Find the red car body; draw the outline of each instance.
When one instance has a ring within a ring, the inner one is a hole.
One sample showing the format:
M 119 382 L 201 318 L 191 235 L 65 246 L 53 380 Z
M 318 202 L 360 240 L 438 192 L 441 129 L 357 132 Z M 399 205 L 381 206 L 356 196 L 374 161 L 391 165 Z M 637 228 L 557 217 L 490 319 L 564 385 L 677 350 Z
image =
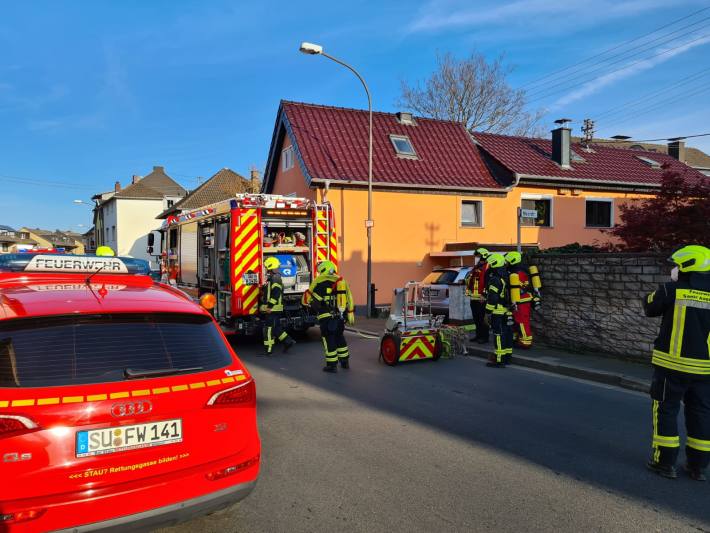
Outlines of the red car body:
M 177 289 L 155 282 L 147 275 L 93 273 L 89 281 L 87 273 L 57 272 L 3 272 L 0 262 L 0 531 L 75 531 L 151 529 L 223 508 L 247 496 L 256 484 L 260 463 L 260 443 L 256 422 L 255 385 L 210 314 Z

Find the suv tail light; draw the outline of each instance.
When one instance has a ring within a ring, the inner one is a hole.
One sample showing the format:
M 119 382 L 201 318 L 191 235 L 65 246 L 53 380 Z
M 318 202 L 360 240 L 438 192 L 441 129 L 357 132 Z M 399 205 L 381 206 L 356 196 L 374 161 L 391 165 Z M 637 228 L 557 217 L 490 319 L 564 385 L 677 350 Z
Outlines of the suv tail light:
M 30 419 L 23 416 L 13 415 L 0 415 L 0 438 L 16 435 L 36 430 L 39 426 Z
M 245 383 L 221 391 L 213 395 L 207 403 L 208 407 L 223 407 L 242 406 L 246 404 L 255 404 L 255 384 L 253 378 Z
M 239 464 L 230 466 L 229 467 L 208 473 L 205 477 L 211 481 L 215 481 L 224 478 L 242 471 L 259 463 L 260 455 L 256 455 L 248 460 Z
M 0 514 L 0 525 L 5 524 L 14 524 L 28 521 L 36 519 L 42 516 L 47 510 L 43 508 L 38 509 L 34 509 L 5 514 Z

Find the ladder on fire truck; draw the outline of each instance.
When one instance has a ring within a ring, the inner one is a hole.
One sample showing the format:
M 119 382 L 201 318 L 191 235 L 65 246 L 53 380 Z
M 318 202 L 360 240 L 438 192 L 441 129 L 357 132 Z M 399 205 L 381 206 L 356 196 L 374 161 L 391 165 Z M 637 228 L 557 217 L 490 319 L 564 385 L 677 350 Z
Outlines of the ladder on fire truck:
M 314 212 L 314 221 L 315 243 L 313 257 L 315 265 L 323 261 L 329 260 L 337 265 L 337 239 L 335 231 L 332 207 L 327 203 L 316 206 Z

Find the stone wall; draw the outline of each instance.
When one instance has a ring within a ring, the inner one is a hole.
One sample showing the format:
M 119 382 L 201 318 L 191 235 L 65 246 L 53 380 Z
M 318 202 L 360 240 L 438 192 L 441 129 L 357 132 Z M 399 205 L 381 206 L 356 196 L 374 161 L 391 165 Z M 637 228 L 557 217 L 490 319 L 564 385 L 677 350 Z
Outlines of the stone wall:
M 658 284 L 669 280 L 670 269 L 664 257 L 655 255 L 623 254 L 538 254 L 530 262 L 538 266 L 542 280 L 543 306 L 540 312 L 534 313 L 533 324 L 535 339 L 554 346 L 574 351 L 596 353 L 637 360 L 649 360 L 652 344 L 657 334 L 660 319 L 652 319 L 644 317 L 641 301 L 646 294 L 654 290 Z

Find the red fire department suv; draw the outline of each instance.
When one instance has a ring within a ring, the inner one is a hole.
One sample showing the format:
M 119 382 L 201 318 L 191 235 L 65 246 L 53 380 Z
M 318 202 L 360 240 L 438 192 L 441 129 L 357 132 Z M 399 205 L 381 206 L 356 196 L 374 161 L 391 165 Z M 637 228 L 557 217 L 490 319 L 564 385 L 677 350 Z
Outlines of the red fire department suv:
M 0 255 L 0 531 L 76 531 L 149 529 L 220 509 L 247 496 L 253 488 L 259 472 L 260 444 L 256 423 L 255 381 L 237 357 L 209 313 L 178 290 L 151 280 L 147 262 L 130 258 L 29 254 Z

